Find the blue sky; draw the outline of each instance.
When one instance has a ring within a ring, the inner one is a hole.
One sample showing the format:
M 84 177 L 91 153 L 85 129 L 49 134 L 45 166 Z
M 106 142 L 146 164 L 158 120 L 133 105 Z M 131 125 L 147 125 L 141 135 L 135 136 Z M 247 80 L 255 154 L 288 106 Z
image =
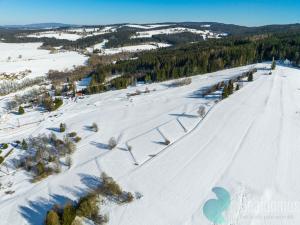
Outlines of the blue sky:
M 251 0 L 247 1 L 241 0 L 186 0 L 184 1 L 174 0 L 85 0 L 0 0 L 0 25 L 39 23 L 46 22 L 56 22 L 76 24 L 103 24 L 128 22 L 137 23 L 189 21 L 211 21 L 253 26 L 257 25 L 293 23 L 300 22 L 300 0 Z

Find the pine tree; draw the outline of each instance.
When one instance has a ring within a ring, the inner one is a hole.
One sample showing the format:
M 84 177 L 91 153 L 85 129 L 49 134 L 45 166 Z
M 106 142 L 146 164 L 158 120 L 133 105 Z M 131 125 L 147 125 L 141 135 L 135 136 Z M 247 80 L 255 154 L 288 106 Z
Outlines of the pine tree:
M 229 95 L 228 91 L 228 87 L 226 84 L 223 89 L 222 95 L 222 99 L 224 99 L 228 97 Z
M 26 141 L 25 140 L 24 138 L 21 145 L 21 146 L 23 150 L 28 150 L 28 145 Z
M 254 81 L 253 80 L 253 73 L 251 71 L 248 75 L 248 82 Z
M 232 94 L 234 89 L 233 82 L 230 80 L 228 84 L 228 89 L 227 89 L 228 91 L 228 95 L 231 95 Z
M 152 81 L 150 73 L 149 75 L 148 73 L 145 77 L 145 83 L 151 83 Z

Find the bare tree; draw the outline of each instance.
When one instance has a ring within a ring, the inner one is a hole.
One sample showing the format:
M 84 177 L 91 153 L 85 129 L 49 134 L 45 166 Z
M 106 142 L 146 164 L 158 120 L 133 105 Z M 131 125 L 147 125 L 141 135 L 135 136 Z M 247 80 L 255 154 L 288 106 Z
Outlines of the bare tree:
M 117 146 L 117 142 L 115 138 L 113 137 L 111 138 L 110 139 L 108 143 L 108 147 L 111 151 L 113 149 Z
M 98 132 L 99 128 L 98 130 L 98 125 L 94 122 L 91 127 L 91 128 L 94 132 Z
M 197 112 L 200 118 L 201 116 L 203 119 L 204 115 L 205 117 L 206 111 L 204 106 L 200 106 Z

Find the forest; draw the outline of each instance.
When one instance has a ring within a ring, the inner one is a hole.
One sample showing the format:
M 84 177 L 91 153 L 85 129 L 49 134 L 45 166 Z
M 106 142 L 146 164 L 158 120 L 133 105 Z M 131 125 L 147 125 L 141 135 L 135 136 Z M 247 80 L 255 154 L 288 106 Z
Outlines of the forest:
M 209 40 L 205 42 L 200 42 L 193 44 L 184 45 L 176 48 L 164 49 L 142 53 L 138 54 L 137 60 L 124 60 L 114 64 L 97 67 L 92 75 L 93 79 L 90 87 L 88 91 L 90 93 L 100 92 L 106 89 L 107 87 L 116 89 L 125 88 L 137 80 L 149 82 L 157 82 L 216 71 L 229 68 L 265 61 L 271 61 L 273 57 L 277 60 L 289 59 L 296 65 L 300 64 L 300 32 L 290 32 L 288 33 L 281 33 L 265 35 L 252 35 L 242 38 L 233 37 L 216 40 Z M 113 80 L 109 84 L 103 85 L 105 77 L 116 74 L 120 74 L 124 75 Z

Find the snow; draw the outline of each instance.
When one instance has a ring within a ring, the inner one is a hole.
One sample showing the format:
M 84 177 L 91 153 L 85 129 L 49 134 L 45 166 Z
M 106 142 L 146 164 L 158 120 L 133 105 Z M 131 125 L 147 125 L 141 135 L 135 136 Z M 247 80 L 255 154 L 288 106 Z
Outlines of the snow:
M 31 73 L 25 78 L 30 78 L 42 76 L 46 74 L 50 69 L 57 70 L 72 69 L 74 66 L 83 65 L 88 58 L 76 52 L 66 51 L 61 51 L 54 54 L 50 54 L 50 51 L 41 49 L 38 48 L 43 44 L 41 43 L 0 43 L 0 73 L 6 73 L 8 74 L 22 72 L 27 70 L 31 70 Z
M 137 32 L 136 35 L 135 35 L 130 38 L 149 38 L 155 35 L 166 34 L 173 34 L 186 32 L 190 32 L 196 34 L 202 35 L 203 37 L 203 39 L 210 38 L 219 38 L 222 36 L 226 36 L 226 34 L 218 34 L 208 30 L 200 30 L 188 28 L 181 27 L 178 27 L 174 28 L 168 28 L 156 30 L 145 31 Z
M 209 30 L 210 25 L 202 25 L 203 30 L 194 29 L 190 28 L 182 27 L 167 28 L 170 26 L 174 26 L 174 24 L 149 24 L 145 25 L 137 24 L 128 24 L 121 26 L 108 26 L 101 28 L 93 27 L 83 28 L 85 27 L 79 28 L 73 28 L 66 30 L 53 30 L 36 33 L 30 34 L 26 37 L 40 38 L 44 38 L 43 37 L 47 38 L 66 39 L 66 40 L 75 41 L 82 38 L 110 33 L 117 32 L 117 29 L 124 27 L 129 27 L 142 29 L 146 31 L 135 32 L 137 33 L 130 38 L 149 38 L 155 35 L 164 34 L 174 34 L 186 32 L 190 32 L 196 34 L 202 35 L 203 39 L 212 38 L 220 38 L 228 35 L 225 33 L 215 33 Z
M 217 104 L 214 95 L 204 98 L 199 95 L 199 90 L 210 85 L 237 76 L 253 67 L 252 65 L 193 77 L 191 85 L 179 87 L 170 87 L 171 81 L 146 85 L 141 85 L 118 91 L 112 91 L 75 100 L 66 100 L 62 108 L 53 113 L 28 112 L 21 116 L 11 114 L 4 124 L 0 124 L 0 136 L 2 143 L 50 132 L 48 128 L 56 127 L 62 122 L 67 123 L 67 132 L 75 131 L 83 138 L 73 156 L 74 163 L 70 170 L 50 177 L 38 183 L 30 183 L 28 175 L 21 170 L 9 169 L 9 175 L 0 177 L 0 181 L 6 189 L 16 191 L 11 195 L 7 195 L 0 191 L 0 201 L 1 223 L 13 225 L 41 224 L 46 211 L 55 203 L 63 204 L 69 200 L 75 200 L 87 190 L 91 177 L 100 175 L 103 171 L 114 177 L 124 190 L 141 193 L 143 197 L 129 204 L 113 207 L 106 206 L 102 209 L 109 213 L 109 225 L 211 225 L 202 212 L 202 208 L 207 200 L 215 197 L 211 191 L 212 187 L 219 186 L 226 188 L 231 193 L 231 207 L 226 216 L 231 219 L 230 224 L 241 225 L 260 225 L 299 224 L 300 220 L 299 208 L 290 211 L 286 208 L 281 208 L 281 217 L 274 211 L 275 219 L 269 219 L 262 208 L 251 209 L 247 204 L 256 201 L 262 204 L 294 204 L 299 207 L 299 168 L 300 98 L 300 70 L 278 65 L 272 76 L 266 75 L 268 64 L 257 64 L 258 71 L 253 82 L 244 82 L 243 88 Z M 110 151 L 105 148 L 107 141 L 114 136 L 119 142 L 117 149 Z M 205 106 L 208 113 L 203 120 L 197 116 L 197 110 L 201 105 Z M 30 120 L 44 118 L 42 122 L 23 126 L 21 118 Z M 146 86 L 151 92 L 127 98 L 127 93 L 132 93 L 137 90 L 144 91 Z M 94 122 L 98 124 L 99 132 L 95 133 L 85 129 Z M 16 149 L 9 157 L 8 162 L 19 155 L 21 150 Z M 166 138 L 170 139 L 171 144 L 167 146 L 161 143 Z M 132 152 L 126 151 L 126 145 L 132 146 Z M 18 117 L 21 121 L 19 128 L 15 122 Z M 13 129 L 2 130 L 9 124 Z M 178 120 L 187 128 L 185 132 Z M 13 185 L 7 188 L 9 181 Z M 288 219 L 283 215 L 292 215 Z M 0 105 L 5 101 L 0 98 Z
M 128 46 L 121 47 L 115 48 L 105 48 L 105 44 L 109 41 L 107 40 L 102 40 L 104 41 L 100 43 L 93 46 L 95 47 L 86 48 L 89 52 L 93 52 L 95 50 L 100 50 L 100 54 L 103 55 L 109 55 L 116 54 L 124 52 L 134 52 L 147 51 L 159 48 L 164 48 L 172 46 L 170 45 L 165 43 L 161 43 L 153 42 L 143 44 Z
M 72 41 L 75 41 L 81 38 L 82 38 L 82 36 L 77 34 L 71 34 L 62 32 L 54 31 L 45 31 L 47 32 L 42 32 L 34 34 L 27 35 L 27 37 L 36 38 L 51 38 L 60 39 L 64 39 Z
M 135 24 L 128 24 L 124 26 L 129 27 L 141 29 L 152 29 L 156 28 L 165 27 L 171 26 L 174 24 L 149 24 L 145 25 Z
M 108 26 L 101 29 L 99 28 L 79 28 L 66 30 L 62 30 L 56 31 L 56 30 L 41 32 L 28 35 L 27 36 L 27 37 L 40 38 L 49 38 L 64 39 L 72 41 L 75 41 L 82 38 L 98 35 L 109 33 L 116 32 L 116 28 L 111 26 Z
M 111 54 L 115 54 L 123 52 L 135 52 L 151 50 L 159 48 L 162 48 L 171 46 L 171 45 L 163 43 L 153 43 L 149 44 L 145 44 L 129 46 L 122 47 L 116 48 L 103 49 L 103 54 L 109 55 Z

